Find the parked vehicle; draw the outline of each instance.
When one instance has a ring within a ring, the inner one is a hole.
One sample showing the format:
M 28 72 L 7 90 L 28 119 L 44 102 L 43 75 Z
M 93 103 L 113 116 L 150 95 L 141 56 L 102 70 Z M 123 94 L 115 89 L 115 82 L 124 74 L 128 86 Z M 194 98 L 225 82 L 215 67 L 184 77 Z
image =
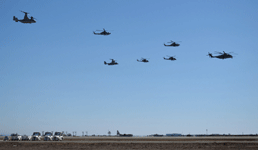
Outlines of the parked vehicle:
M 14 141 L 21 141 L 22 137 L 23 136 L 16 134 L 18 133 L 14 133 L 12 134 L 11 135 L 11 140 Z
M 32 136 L 23 135 L 22 137 L 22 141 L 31 141 L 32 137 Z
M 41 140 L 41 136 L 40 132 L 34 132 L 31 139 L 33 141 L 37 141 Z
M 63 133 L 61 132 L 55 132 L 53 140 L 56 141 L 62 141 L 63 139 Z
M 53 136 L 52 132 L 45 132 L 44 139 L 44 141 L 52 141 L 53 140 Z
M 10 140 L 8 136 L 5 136 L 3 140 L 4 141 L 9 141 Z

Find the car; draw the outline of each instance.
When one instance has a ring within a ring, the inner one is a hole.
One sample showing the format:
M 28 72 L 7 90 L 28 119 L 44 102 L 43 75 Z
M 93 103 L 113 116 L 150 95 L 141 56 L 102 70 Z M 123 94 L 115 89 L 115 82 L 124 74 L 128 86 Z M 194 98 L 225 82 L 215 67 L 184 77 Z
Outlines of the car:
M 32 136 L 23 135 L 22 137 L 22 141 L 31 141 L 32 137 Z
M 12 134 L 11 135 L 11 140 L 14 141 L 21 141 L 22 137 L 23 136 L 16 134 L 18 133 L 14 133 Z
M 5 136 L 3 140 L 4 141 L 9 141 L 10 140 L 8 136 Z
M 55 141 L 62 141 L 63 139 L 63 132 L 55 132 L 53 139 Z
M 53 140 L 53 136 L 52 132 L 45 132 L 44 139 L 44 141 L 52 141 Z
M 41 136 L 40 132 L 34 132 L 31 139 L 33 141 L 40 141 L 41 140 Z

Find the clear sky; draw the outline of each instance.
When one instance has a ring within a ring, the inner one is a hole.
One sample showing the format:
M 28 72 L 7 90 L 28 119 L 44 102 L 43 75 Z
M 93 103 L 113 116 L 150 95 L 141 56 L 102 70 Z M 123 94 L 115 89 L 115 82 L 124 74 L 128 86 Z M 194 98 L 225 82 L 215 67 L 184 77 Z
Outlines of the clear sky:
M 199 134 L 211 133 L 228 134 L 258 134 L 258 42 L 258 0 L 184 0 L 180 1 L 166 0 L 70 0 L 1 0 L 0 5 L 1 20 L 0 25 L 0 133 L 8 133 L 31 134 L 35 131 L 77 131 L 78 136 L 83 131 L 88 131 L 88 134 L 107 134 L 109 129 L 113 135 L 118 130 L 122 133 L 130 133 L 135 135 L 164 134 L 168 133 Z M 235 52 L 234 58 L 222 60 L 206 56 L 208 52 L 213 53 L 216 51 Z M 38 21 L 34 24 L 23 24 L 12 20 L 14 15 L 20 20 L 24 15 L 20 10 L 26 11 Z M 108 29 L 112 34 L 108 36 L 93 35 L 93 30 Z M 162 45 L 170 40 L 181 41 L 179 47 L 166 47 Z M 104 61 L 109 62 L 111 57 L 120 64 L 116 66 L 104 66 Z M 162 59 L 167 55 L 176 55 L 177 61 L 169 61 Z M 150 63 L 142 63 L 135 61 L 142 57 L 149 58 Z

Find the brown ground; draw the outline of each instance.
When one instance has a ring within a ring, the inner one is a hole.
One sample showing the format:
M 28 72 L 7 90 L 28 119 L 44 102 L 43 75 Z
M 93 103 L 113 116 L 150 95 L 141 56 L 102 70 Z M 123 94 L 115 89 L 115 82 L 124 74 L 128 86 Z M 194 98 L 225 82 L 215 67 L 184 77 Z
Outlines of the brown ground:
M 73 149 L 81 149 L 90 150 L 94 149 L 99 150 L 130 150 L 134 149 L 147 150 L 172 149 L 173 150 L 187 150 L 185 149 L 194 150 L 252 150 L 258 150 L 258 137 L 201 137 L 203 138 L 195 137 L 176 137 L 178 138 L 170 137 L 74 137 L 70 138 L 65 138 L 64 141 L 53 141 L 49 142 L 45 141 L 11 141 L 5 142 L 0 139 L 0 150 L 10 150 L 14 149 L 25 150 L 49 150 L 66 149 L 64 150 Z

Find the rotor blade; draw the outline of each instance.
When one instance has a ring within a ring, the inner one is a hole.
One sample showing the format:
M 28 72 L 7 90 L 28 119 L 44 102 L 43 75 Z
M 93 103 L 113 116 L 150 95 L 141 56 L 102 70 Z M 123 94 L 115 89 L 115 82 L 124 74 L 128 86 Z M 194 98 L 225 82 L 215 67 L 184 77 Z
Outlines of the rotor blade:
M 239 54 L 232 52 L 227 53 L 230 54 L 238 55 Z
M 29 14 L 28 12 L 22 11 L 20 9 L 21 12 Z
M 214 53 L 221 54 L 222 54 L 224 53 L 215 51 Z

